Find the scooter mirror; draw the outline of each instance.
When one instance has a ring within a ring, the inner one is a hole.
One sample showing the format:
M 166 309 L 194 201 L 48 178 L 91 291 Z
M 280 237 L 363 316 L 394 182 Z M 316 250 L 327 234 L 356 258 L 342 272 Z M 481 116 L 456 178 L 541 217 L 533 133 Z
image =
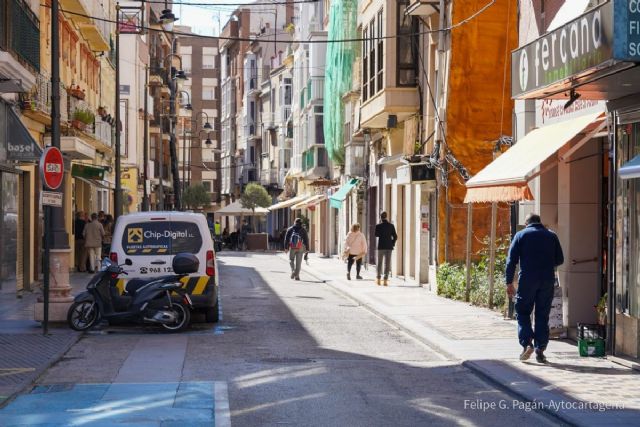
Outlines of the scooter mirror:
M 125 265 L 130 266 L 133 264 L 131 259 L 127 258 L 126 260 L 125 258 Z

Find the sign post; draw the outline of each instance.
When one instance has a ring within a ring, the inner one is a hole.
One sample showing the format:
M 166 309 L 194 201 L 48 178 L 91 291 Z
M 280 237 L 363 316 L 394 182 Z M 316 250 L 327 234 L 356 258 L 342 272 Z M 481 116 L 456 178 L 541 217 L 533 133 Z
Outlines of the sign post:
M 64 175 L 64 163 L 61 151 L 55 147 L 47 147 L 43 152 L 40 159 L 40 170 L 43 182 L 43 190 L 42 194 L 44 211 L 44 269 L 43 273 L 44 279 L 44 302 L 43 333 L 48 335 L 49 306 L 50 269 L 49 260 L 51 245 L 52 224 L 51 223 L 51 212 L 52 206 L 58 206 L 58 200 L 61 207 L 62 194 L 56 191 L 61 186 Z

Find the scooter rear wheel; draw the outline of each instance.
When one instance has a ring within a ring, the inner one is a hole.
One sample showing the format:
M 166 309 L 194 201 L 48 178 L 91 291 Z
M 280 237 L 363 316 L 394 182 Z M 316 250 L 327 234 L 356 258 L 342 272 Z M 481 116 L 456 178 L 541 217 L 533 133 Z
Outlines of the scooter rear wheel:
M 74 302 L 68 310 L 67 319 L 68 324 L 74 331 L 84 331 L 89 329 L 97 323 L 100 317 L 97 304 L 93 301 L 82 301 L 78 302 Z
M 177 316 L 176 322 L 169 324 L 162 324 L 162 327 L 171 332 L 178 332 L 186 329 L 189 327 L 191 314 L 189 308 L 185 305 L 181 303 L 172 303 L 170 309 L 176 312 Z

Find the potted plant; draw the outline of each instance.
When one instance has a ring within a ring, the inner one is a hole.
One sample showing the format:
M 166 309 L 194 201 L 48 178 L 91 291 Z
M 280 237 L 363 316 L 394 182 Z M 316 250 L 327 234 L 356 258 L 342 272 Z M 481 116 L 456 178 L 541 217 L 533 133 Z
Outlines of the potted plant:
M 80 130 L 85 130 L 87 125 L 92 125 L 95 119 L 95 115 L 89 110 L 85 108 L 77 108 L 74 112 L 72 118 L 72 126 Z

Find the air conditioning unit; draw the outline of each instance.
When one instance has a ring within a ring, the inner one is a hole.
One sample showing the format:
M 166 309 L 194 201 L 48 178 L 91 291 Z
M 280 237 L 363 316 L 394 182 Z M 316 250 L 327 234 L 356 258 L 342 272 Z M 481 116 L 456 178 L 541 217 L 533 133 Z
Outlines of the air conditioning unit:
M 428 163 L 412 163 L 397 167 L 397 183 L 400 184 L 428 183 L 429 182 L 435 183 L 436 177 L 436 173 L 435 168 L 431 167 Z

